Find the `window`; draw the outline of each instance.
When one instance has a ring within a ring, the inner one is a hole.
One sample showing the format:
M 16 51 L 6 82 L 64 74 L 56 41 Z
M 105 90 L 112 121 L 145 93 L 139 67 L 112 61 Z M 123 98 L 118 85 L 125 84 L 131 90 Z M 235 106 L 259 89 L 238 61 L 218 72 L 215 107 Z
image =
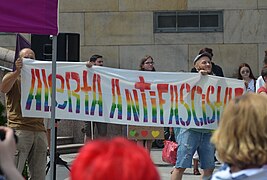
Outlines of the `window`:
M 154 15 L 154 31 L 157 32 L 222 32 L 223 30 L 223 12 L 221 11 L 175 11 L 173 12 L 155 12 Z

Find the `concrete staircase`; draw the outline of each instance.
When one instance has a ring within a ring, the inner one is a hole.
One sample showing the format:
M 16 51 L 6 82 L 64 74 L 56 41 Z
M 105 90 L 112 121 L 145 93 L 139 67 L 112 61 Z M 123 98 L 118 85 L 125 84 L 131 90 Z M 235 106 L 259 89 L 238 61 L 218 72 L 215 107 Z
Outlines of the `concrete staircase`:
M 57 152 L 60 154 L 64 154 L 77 153 L 79 150 L 84 144 L 80 143 L 74 143 L 74 137 L 72 136 L 61 136 L 57 137 Z
M 84 138 L 84 133 L 82 129 L 84 128 L 84 121 L 70 120 L 61 120 L 58 122 L 57 141 L 57 152 L 61 154 L 67 154 L 74 153 L 78 152 L 80 148 L 85 144 L 83 144 Z M 117 136 L 121 136 L 126 130 L 126 126 L 112 124 L 108 124 L 108 137 L 113 138 L 111 137 Z
M 80 130 L 84 127 L 84 122 L 80 121 L 66 120 L 60 120 L 59 122 L 58 120 L 57 137 L 57 152 L 60 154 L 67 154 L 74 153 L 78 152 L 80 148 L 84 145 L 83 142 L 84 133 Z

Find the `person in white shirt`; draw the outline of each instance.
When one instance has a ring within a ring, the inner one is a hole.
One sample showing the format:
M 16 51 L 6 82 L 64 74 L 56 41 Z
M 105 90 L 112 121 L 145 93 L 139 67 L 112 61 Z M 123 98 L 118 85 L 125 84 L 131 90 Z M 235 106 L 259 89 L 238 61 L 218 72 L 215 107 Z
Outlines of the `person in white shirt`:
M 263 76 L 259 76 L 257 80 L 256 81 L 256 93 L 260 87 L 264 86 L 265 83 L 262 77 Z M 267 50 L 265 50 L 265 56 L 263 62 L 265 67 L 266 65 L 267 67 Z
M 255 86 L 256 82 L 256 79 L 250 67 L 247 63 L 244 63 L 240 64 L 240 65 L 238 69 L 238 79 L 243 80 L 246 88 L 247 93 L 248 92 L 255 92 L 256 90 Z

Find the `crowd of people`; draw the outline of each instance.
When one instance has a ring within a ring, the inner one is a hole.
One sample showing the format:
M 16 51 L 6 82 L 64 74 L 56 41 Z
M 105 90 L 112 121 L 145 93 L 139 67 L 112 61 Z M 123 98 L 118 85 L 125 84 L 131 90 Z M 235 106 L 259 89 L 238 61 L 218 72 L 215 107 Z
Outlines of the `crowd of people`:
M 261 75 L 257 80 L 253 73 L 251 67 L 246 63 L 240 64 L 237 74 L 237 79 L 243 80 L 246 93 L 240 97 L 234 98 L 225 108 L 220 121 L 218 129 L 214 131 L 207 129 L 183 128 L 174 128 L 178 145 L 177 156 L 177 160 L 171 175 L 171 180 L 178 180 L 182 179 L 185 169 L 192 167 L 192 160 L 195 175 L 202 175 L 202 179 L 215 179 L 213 180 L 225 179 L 229 180 L 234 179 L 251 178 L 260 180 L 267 176 L 267 125 L 266 121 L 267 115 L 267 95 L 267 51 L 266 51 Z M 0 127 L 0 131 L 2 131 L 6 134 L 5 139 L 0 141 L 0 168 L 4 174 L 8 179 L 22 179 L 21 174 L 27 160 L 29 169 L 29 178 L 32 179 L 44 180 L 46 175 L 45 171 L 47 156 L 47 149 L 48 145 L 45 126 L 42 118 L 34 118 L 22 117 L 20 105 L 21 87 L 21 79 L 20 75 L 23 64 L 22 58 L 35 59 L 35 54 L 30 48 L 20 50 L 19 57 L 15 63 L 15 70 L 6 74 L 3 78 L 1 85 L 1 91 L 6 95 L 7 127 Z M 71 170 L 71 179 L 130 179 L 143 179 L 154 180 L 161 179 L 149 155 L 152 144 L 152 139 L 146 139 L 136 140 L 135 143 L 124 138 L 106 139 L 107 135 L 107 124 L 97 122 L 85 122 L 85 144 L 73 164 Z M 213 62 L 213 52 L 211 48 L 202 48 L 193 61 L 193 67 L 191 72 L 204 75 L 224 76 L 222 68 Z M 140 60 L 140 71 L 155 71 L 154 59 L 148 55 Z M 103 66 L 104 61 L 102 55 L 93 55 L 86 64 L 89 69 L 94 66 Z M 215 151 L 217 151 L 218 157 L 223 164 L 222 168 L 215 173 L 213 173 L 215 166 Z M 98 135 L 99 139 L 93 141 L 95 128 L 97 127 Z M 14 132 L 18 138 L 18 143 L 16 144 L 14 138 Z M 199 171 L 198 164 L 203 171 L 202 173 Z

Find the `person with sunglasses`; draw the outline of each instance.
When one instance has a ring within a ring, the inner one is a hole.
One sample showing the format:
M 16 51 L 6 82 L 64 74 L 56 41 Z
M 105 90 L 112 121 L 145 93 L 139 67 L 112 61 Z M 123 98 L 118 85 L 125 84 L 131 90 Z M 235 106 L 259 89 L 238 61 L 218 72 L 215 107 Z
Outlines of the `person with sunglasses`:
M 244 80 L 245 85 L 247 93 L 248 91 L 252 92 L 255 92 L 256 90 L 256 79 L 252 72 L 251 68 L 250 67 L 247 63 L 244 63 L 240 64 L 240 65 L 238 69 L 238 79 L 243 80 Z

